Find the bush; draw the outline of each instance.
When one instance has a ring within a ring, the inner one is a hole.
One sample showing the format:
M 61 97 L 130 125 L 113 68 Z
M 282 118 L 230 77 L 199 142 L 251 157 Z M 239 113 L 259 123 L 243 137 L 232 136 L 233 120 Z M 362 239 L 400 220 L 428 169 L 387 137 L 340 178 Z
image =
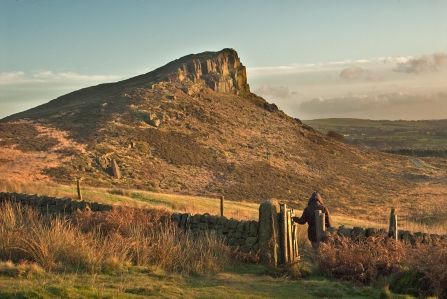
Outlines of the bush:
M 346 141 L 343 135 L 335 131 L 328 131 L 327 136 L 331 137 L 341 142 L 346 143 Z

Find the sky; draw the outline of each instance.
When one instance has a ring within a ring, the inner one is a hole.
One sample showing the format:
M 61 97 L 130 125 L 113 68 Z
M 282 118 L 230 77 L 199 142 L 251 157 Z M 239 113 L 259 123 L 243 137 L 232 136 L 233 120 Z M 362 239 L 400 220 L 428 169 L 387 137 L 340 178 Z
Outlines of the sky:
M 148 72 L 188 54 L 232 48 L 237 51 L 242 62 L 247 68 L 248 82 L 252 91 L 274 104 L 290 116 L 304 120 L 308 119 L 344 117 L 370 119 L 410 120 L 447 119 L 447 1 L 382 0 L 378 1 L 347 0 L 275 1 L 228 0 L 224 1 L 149 1 L 138 0 L 52 1 L 0 0 L 0 118 L 32 108 L 75 90 L 102 83 L 119 81 Z

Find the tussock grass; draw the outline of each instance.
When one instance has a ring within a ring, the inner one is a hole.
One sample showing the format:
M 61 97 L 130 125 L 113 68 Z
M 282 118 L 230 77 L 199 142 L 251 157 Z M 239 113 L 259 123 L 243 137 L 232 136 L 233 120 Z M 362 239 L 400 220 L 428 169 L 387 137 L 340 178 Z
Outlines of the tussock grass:
M 405 292 L 415 296 L 437 296 L 444 299 L 447 295 L 447 245 L 446 241 L 437 240 L 428 245 L 420 244 L 415 247 L 394 240 L 384 235 L 355 241 L 335 234 L 330 236 L 326 242 L 320 244 L 317 261 L 321 272 L 327 275 L 338 279 L 358 281 L 367 284 L 374 284 L 391 277 L 390 289 L 399 292 Z
M 122 207 L 108 213 L 77 212 L 69 219 L 57 217 L 45 217 L 28 207 L 6 203 L 0 205 L 0 260 L 18 263 L 25 261 L 35 264 L 49 271 L 82 271 L 90 273 L 117 273 L 128 270 L 132 266 L 140 266 L 153 267 L 186 275 L 201 276 L 216 273 L 223 270 L 231 262 L 231 253 L 228 247 L 224 245 L 223 240 L 212 235 L 196 236 L 184 233 L 169 223 L 169 213 L 162 210 L 145 210 Z

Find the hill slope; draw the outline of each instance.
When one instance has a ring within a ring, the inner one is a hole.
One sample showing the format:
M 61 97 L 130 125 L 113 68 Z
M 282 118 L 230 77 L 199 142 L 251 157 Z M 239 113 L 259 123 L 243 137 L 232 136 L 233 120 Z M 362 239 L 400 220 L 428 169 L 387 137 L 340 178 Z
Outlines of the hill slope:
M 102 84 L 70 93 L 38 107 L 4 118 L 0 124 L 1 151 L 0 170 L 4 179 L 26 176 L 36 180 L 53 180 L 63 183 L 72 183 L 75 177 L 84 177 L 84 183 L 93 186 L 114 186 L 120 188 L 137 188 L 160 192 L 210 196 L 224 195 L 231 200 L 258 202 L 271 198 L 291 203 L 298 208 L 303 207 L 312 189 L 319 189 L 335 213 L 371 214 L 372 210 L 388 213 L 390 205 L 398 206 L 407 214 L 419 208 L 418 200 L 424 199 L 426 187 L 430 190 L 430 198 L 444 205 L 446 200 L 445 179 L 445 171 L 418 167 L 407 158 L 363 149 L 339 142 L 286 115 L 274 105 L 250 92 L 244 67 L 233 49 L 218 51 L 185 56 L 149 73 L 116 83 Z M 118 165 L 119 177 L 113 174 L 113 164 Z

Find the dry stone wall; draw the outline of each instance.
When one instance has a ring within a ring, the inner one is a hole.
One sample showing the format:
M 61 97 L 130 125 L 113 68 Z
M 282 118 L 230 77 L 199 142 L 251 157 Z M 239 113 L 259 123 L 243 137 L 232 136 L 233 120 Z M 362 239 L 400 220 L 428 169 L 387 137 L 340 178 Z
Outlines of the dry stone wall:
M 259 222 L 255 221 L 247 221 L 243 220 L 239 221 L 234 219 L 229 219 L 224 216 L 214 216 L 207 213 L 203 214 L 198 214 L 192 215 L 188 213 L 181 214 L 179 213 L 174 213 L 171 218 L 173 222 L 177 223 L 179 227 L 184 229 L 192 233 L 203 233 L 207 232 L 213 234 L 224 237 L 228 246 L 235 248 L 237 247 L 246 252 L 255 251 L 259 250 L 258 239 Z
M 268 244 L 263 244 L 261 233 L 273 224 L 265 220 L 263 224 L 257 221 L 250 221 L 229 219 L 224 216 L 214 216 L 207 213 L 192 215 L 188 213 L 173 213 L 171 219 L 179 227 L 191 233 L 199 234 L 204 233 L 208 233 L 223 237 L 227 245 L 234 248 L 238 248 L 245 252 L 256 252 L 260 250 L 268 255 L 276 255 L 275 252 L 270 252 L 271 248 Z M 25 194 L 10 192 L 0 192 L 0 203 L 5 202 L 19 203 L 33 207 L 42 213 L 68 214 L 78 210 L 90 210 L 94 212 L 101 212 L 112 211 L 113 205 L 102 204 L 95 202 L 80 201 L 69 198 L 59 198 L 42 195 L 32 194 Z M 386 235 L 388 232 L 384 229 L 353 227 L 353 228 L 342 225 L 338 228 L 332 227 L 327 229 L 325 233 L 326 237 L 332 234 L 338 234 L 355 240 L 380 235 Z M 398 230 L 398 239 L 403 242 L 413 245 L 420 244 L 429 244 L 436 240 L 443 240 L 447 238 L 447 235 L 428 234 L 421 232 L 412 232 L 404 230 Z M 267 217 L 272 213 L 276 215 L 276 209 L 268 208 Z M 268 202 L 263 204 L 269 207 L 272 203 Z M 268 236 L 268 240 L 270 240 L 271 234 L 276 235 L 271 232 Z M 263 215 L 261 207 L 259 213 Z
M 238 248 L 245 252 L 256 251 L 259 249 L 258 240 L 258 235 L 259 225 L 257 221 L 240 221 L 233 219 L 229 219 L 224 216 L 213 216 L 207 213 L 203 214 L 194 214 L 196 215 L 175 213 L 171 215 L 171 220 L 176 223 L 181 228 L 193 233 L 202 233 L 206 232 L 218 235 L 224 237 L 227 245 L 234 248 Z M 0 203 L 6 202 L 19 203 L 33 207 L 39 211 L 44 213 L 65 214 L 69 214 L 78 210 L 90 210 L 95 212 L 112 211 L 113 205 L 102 204 L 94 202 L 80 201 L 69 198 L 59 198 L 42 195 L 32 194 L 25 194 L 10 192 L 0 192 Z
M 342 225 L 338 229 L 334 227 L 328 228 L 326 231 L 326 236 L 336 233 L 343 236 L 356 240 L 363 238 L 371 237 L 379 235 L 385 235 L 389 232 L 385 229 L 368 228 L 354 227 L 353 228 Z M 405 230 L 398 230 L 398 239 L 406 244 L 410 244 L 414 246 L 417 244 L 429 244 L 436 240 L 443 240 L 447 238 L 447 235 L 430 234 L 421 232 L 412 232 Z
M 58 213 L 70 213 L 75 211 L 79 209 L 80 210 L 90 209 L 92 211 L 108 211 L 112 210 L 112 206 L 110 205 L 93 202 L 79 201 L 68 198 L 58 198 L 54 197 L 37 195 L 6 192 L 0 192 L 0 202 L 12 202 L 19 203 L 30 206 L 35 208 L 41 212 Z

